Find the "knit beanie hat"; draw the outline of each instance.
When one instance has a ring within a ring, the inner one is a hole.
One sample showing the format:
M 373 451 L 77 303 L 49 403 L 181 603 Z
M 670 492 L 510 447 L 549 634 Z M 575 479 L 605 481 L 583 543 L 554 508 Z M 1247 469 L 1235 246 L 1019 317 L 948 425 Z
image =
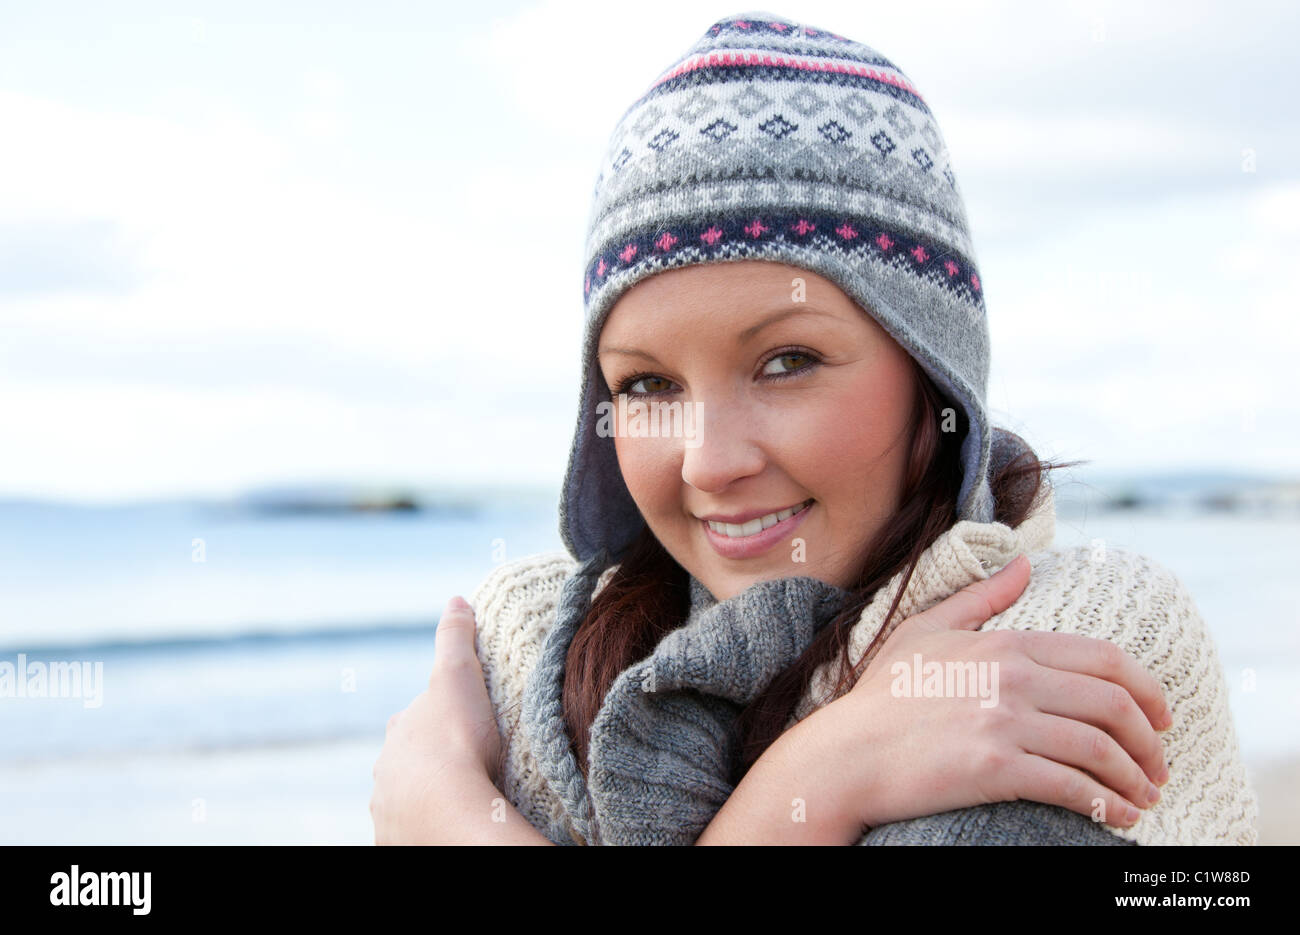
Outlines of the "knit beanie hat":
M 936 119 L 919 91 L 901 70 L 876 50 L 838 34 L 764 12 L 722 18 L 659 76 L 617 122 L 598 176 L 588 223 L 583 291 L 586 317 L 579 412 L 560 504 L 560 531 L 568 551 L 580 561 L 621 556 L 644 522 L 621 476 L 613 438 L 597 429 L 600 402 L 611 400 L 595 358 L 601 327 L 620 296 L 640 280 L 662 271 L 691 264 L 766 259 L 811 270 L 836 284 L 908 352 L 968 423 L 961 449 L 962 476 L 957 519 L 992 522 L 994 506 L 988 479 L 992 433 L 986 410 L 989 339 L 983 294 L 960 190 Z

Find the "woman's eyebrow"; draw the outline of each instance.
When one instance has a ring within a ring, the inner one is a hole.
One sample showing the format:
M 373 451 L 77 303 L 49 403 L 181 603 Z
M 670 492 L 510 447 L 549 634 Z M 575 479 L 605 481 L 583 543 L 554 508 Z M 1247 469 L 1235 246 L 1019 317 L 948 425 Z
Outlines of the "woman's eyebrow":
M 795 315 L 816 315 L 834 318 L 839 318 L 832 313 L 818 308 L 806 307 L 807 308 L 779 309 L 769 314 L 756 324 L 745 329 L 739 333 L 737 343 L 742 345 L 767 327 Z M 661 367 L 661 362 L 650 353 L 641 349 L 612 346 L 598 348 L 598 355 L 611 354 L 618 354 L 643 358 Z
M 598 356 L 610 353 L 644 358 L 659 366 L 663 366 L 653 355 L 645 351 L 639 349 L 608 346 L 598 349 Z
M 779 309 L 769 314 L 756 324 L 740 332 L 737 343 L 742 344 L 752 338 L 767 327 L 778 322 L 795 315 L 807 314 L 838 318 L 834 314 L 819 308 L 810 307 L 785 308 Z

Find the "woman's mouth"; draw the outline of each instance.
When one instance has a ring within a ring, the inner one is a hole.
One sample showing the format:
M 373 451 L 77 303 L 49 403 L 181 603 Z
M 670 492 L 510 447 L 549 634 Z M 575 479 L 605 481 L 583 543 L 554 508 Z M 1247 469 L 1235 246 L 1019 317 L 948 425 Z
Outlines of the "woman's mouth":
M 752 557 L 764 553 L 787 536 L 804 520 L 815 500 L 809 499 L 800 504 L 738 524 L 724 523 L 701 519 L 700 522 L 710 543 L 720 556 L 736 559 Z

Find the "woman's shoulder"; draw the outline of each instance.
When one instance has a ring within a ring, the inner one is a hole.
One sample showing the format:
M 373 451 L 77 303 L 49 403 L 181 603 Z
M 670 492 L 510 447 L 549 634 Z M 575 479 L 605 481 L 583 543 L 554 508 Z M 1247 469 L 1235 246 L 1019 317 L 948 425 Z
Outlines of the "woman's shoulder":
M 1026 617 L 1041 618 L 1038 626 L 1142 644 L 1149 656 L 1162 655 L 1171 644 L 1213 646 L 1213 641 L 1188 588 L 1177 573 L 1152 557 L 1132 550 L 1113 547 L 1098 539 L 1093 544 L 1043 549 L 1029 553 L 1032 574 L 1023 594 L 1003 616 L 1013 620 Z M 998 618 L 994 617 L 983 629 L 997 629 Z
M 538 601 L 544 601 L 557 595 L 564 582 L 578 566 L 578 562 L 562 549 L 535 554 L 500 563 L 489 572 L 474 591 L 470 602 L 476 613 L 497 612 L 507 607 L 515 607 Z
M 554 621 L 555 611 L 564 582 L 579 565 L 567 552 L 557 550 L 540 553 L 501 563 L 490 571 L 471 595 L 470 604 L 474 611 L 480 658 L 485 667 L 497 669 L 508 663 L 515 669 L 534 661 L 542 640 Z
M 502 739 L 502 758 L 498 773 L 499 788 L 532 825 L 556 843 L 569 843 L 554 830 L 563 826 L 563 807 L 543 777 L 525 731 L 521 729 L 522 703 L 529 675 L 538 660 L 546 636 L 551 630 L 564 583 L 579 564 L 564 551 L 538 553 L 503 563 L 492 569 L 473 593 L 470 603 L 475 612 L 477 652 Z
M 1171 569 L 1151 557 L 1135 551 L 1110 547 L 1100 544 L 1048 549 L 1030 554 L 1031 570 L 1029 582 L 1020 597 L 1005 611 L 988 619 L 981 630 L 1030 629 L 1081 635 L 1112 642 L 1136 658 L 1161 684 L 1172 711 L 1194 712 L 1219 732 L 1231 731 L 1226 680 L 1213 637 L 1184 581 Z
M 1167 596 L 1186 595 L 1186 590 L 1179 576 L 1171 569 L 1150 556 L 1130 549 L 1113 546 L 1101 538 L 1090 543 L 1070 546 L 1057 545 L 1028 552 L 1034 576 L 1055 578 L 1063 576 L 1088 582 L 1090 587 L 1103 589 L 1138 588 Z
M 1228 687 L 1215 642 L 1186 585 L 1177 573 L 1153 558 L 1131 550 L 1112 548 L 1099 541 L 1091 545 L 1041 550 L 1029 555 L 1033 571 L 1023 594 L 1008 610 L 991 618 L 981 629 L 1031 629 L 1070 633 L 1108 640 L 1134 656 L 1158 681 L 1174 716 L 1174 725 L 1161 735 L 1172 774 L 1159 802 L 1132 828 L 1113 832 L 1138 843 L 1254 843 L 1257 838 L 1257 800 L 1246 778 L 1230 708 Z

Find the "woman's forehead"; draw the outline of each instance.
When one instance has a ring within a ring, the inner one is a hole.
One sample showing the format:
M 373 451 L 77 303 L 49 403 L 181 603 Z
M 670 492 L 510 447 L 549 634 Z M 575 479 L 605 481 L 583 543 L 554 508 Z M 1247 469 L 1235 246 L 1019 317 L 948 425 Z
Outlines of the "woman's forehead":
M 695 265 L 659 272 L 631 286 L 613 306 L 601 329 L 601 347 L 620 343 L 620 337 L 652 330 L 682 328 L 685 324 L 702 325 L 711 322 L 725 323 L 732 330 L 749 327 L 753 321 L 786 310 L 816 310 L 823 318 L 870 319 L 861 306 L 831 281 L 809 270 L 777 262 L 749 260 Z M 812 315 L 791 317 L 812 319 Z
M 620 309 L 652 307 L 659 311 L 703 312 L 712 309 L 725 310 L 734 306 L 751 307 L 754 301 L 761 302 L 764 309 L 813 301 L 834 302 L 850 307 L 854 303 L 835 283 L 812 271 L 781 263 L 766 261 L 742 260 L 691 265 L 658 272 L 636 283 L 620 296 L 606 319 L 606 325 Z

